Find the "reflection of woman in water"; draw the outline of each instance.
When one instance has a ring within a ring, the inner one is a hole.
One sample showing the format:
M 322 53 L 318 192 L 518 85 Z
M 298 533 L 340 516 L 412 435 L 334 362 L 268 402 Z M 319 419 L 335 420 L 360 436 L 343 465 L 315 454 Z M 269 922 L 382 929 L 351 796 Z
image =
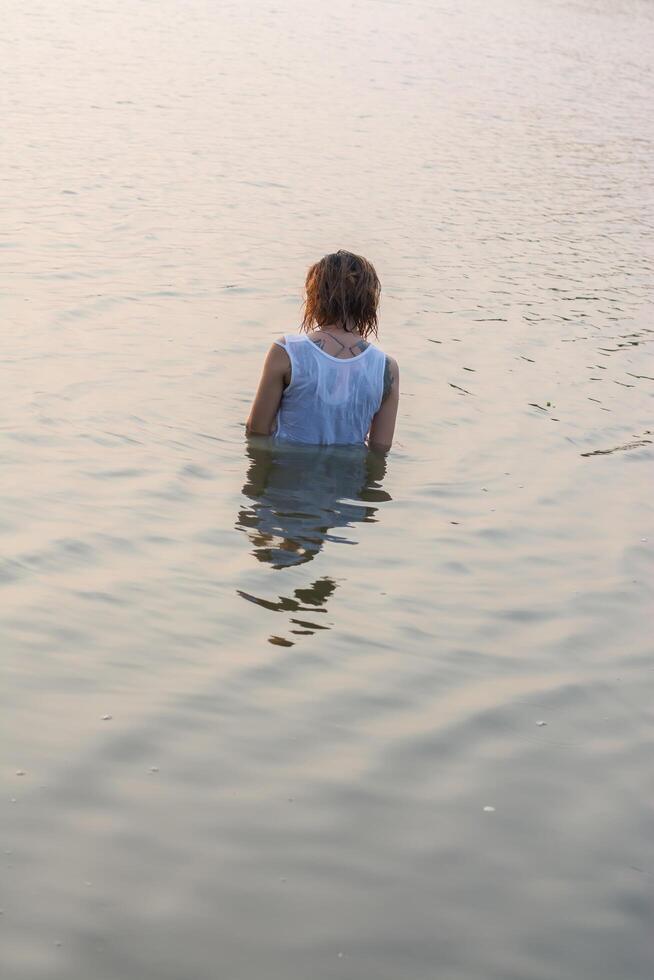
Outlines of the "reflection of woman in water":
M 376 508 L 370 503 L 390 499 L 377 485 L 385 474 L 385 458 L 360 446 L 323 447 L 284 445 L 271 440 L 253 440 L 247 446 L 251 462 L 243 492 L 253 503 L 240 511 L 237 526 L 248 531 L 256 559 L 278 569 L 311 561 L 328 541 L 349 543 L 347 538 L 330 533 L 332 529 L 349 527 L 354 523 L 375 521 Z
M 362 257 L 342 250 L 326 256 L 310 268 L 306 278 L 306 297 L 302 333 L 279 338 L 270 348 L 247 423 L 248 434 L 272 435 L 280 442 L 319 445 L 362 445 L 366 441 L 372 447 L 385 452 L 392 446 L 399 396 L 399 373 L 397 363 L 368 341 L 368 337 L 377 335 L 377 310 L 380 293 L 380 284 L 373 265 Z
M 334 529 L 346 528 L 360 522 L 374 522 L 377 508 L 373 504 L 391 499 L 379 484 L 385 474 L 385 457 L 362 446 L 339 446 L 323 447 L 290 445 L 273 440 L 251 438 L 247 450 L 251 462 L 243 492 L 250 502 L 239 511 L 236 527 L 248 533 L 255 558 L 277 570 L 308 563 L 318 555 L 326 542 L 354 544 L 349 537 L 333 533 Z M 240 591 L 241 596 L 269 610 L 300 614 L 325 612 L 326 602 L 337 586 L 329 577 L 321 577 L 307 587 L 296 589 L 292 597 L 271 601 Z M 312 633 L 327 626 L 292 615 L 292 634 Z M 270 642 L 287 646 L 291 642 L 275 635 Z

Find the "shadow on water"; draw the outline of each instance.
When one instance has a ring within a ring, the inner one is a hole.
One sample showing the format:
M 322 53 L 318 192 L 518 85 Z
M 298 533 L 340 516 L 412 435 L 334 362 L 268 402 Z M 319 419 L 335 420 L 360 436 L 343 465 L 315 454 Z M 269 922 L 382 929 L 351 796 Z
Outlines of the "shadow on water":
M 361 523 L 377 522 L 377 504 L 392 499 L 381 485 L 386 472 L 386 458 L 361 446 L 331 446 L 325 447 L 282 445 L 266 439 L 250 439 L 246 450 L 250 463 L 242 493 L 249 501 L 239 511 L 235 526 L 249 536 L 254 558 L 277 572 L 312 562 L 320 553 L 327 542 L 351 545 L 358 543 L 350 537 L 333 532 Z M 239 589 L 238 596 L 271 611 L 290 613 L 291 635 L 310 635 L 329 626 L 307 618 L 305 613 L 318 618 L 327 611 L 327 604 L 337 587 L 336 581 L 327 575 L 315 579 L 306 587 L 296 588 L 291 596 L 281 596 L 276 600 L 261 598 Z M 273 634 L 268 640 L 275 645 L 290 646 L 294 641 Z

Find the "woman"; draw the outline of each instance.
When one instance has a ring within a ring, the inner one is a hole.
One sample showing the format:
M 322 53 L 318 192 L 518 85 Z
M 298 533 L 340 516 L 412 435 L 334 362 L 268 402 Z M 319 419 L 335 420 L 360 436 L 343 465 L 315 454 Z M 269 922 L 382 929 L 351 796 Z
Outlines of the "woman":
M 314 445 L 337 444 L 363 444 L 367 437 L 369 447 L 386 453 L 392 446 L 399 396 L 399 371 L 396 361 L 368 342 L 369 335 L 377 336 L 377 310 L 380 293 L 380 283 L 372 264 L 363 257 L 341 250 L 323 258 L 309 269 L 306 279 L 305 311 L 300 334 L 279 338 L 271 347 L 266 357 L 260 382 L 246 426 L 250 435 L 274 435 L 276 440 Z

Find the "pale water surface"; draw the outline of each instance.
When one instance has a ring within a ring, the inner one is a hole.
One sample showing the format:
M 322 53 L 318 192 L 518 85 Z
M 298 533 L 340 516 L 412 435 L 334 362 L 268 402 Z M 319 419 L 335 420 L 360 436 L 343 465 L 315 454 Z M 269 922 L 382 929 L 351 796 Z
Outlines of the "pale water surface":
M 0 972 L 3 980 L 646 980 L 654 975 L 654 853 L 652 583 L 654 571 L 654 319 L 651 306 L 654 5 L 648 0 L 221 1 L 217 0 L 3 0 L 0 38 L 2 314 L 0 571 L 2 667 Z M 384 465 L 355 450 L 284 453 L 244 444 L 243 423 L 263 352 L 274 335 L 297 328 L 302 277 L 309 261 L 341 245 L 371 256 L 384 283 L 381 341 L 401 362 L 403 394 L 397 446 Z

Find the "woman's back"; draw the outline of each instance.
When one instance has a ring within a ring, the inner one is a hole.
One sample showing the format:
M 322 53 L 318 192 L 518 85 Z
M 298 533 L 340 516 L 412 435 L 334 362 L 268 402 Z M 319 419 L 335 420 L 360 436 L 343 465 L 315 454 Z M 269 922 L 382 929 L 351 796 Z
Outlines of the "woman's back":
M 372 344 L 364 345 L 360 353 L 337 356 L 330 354 L 306 335 L 290 335 L 276 342 L 287 352 L 290 363 L 290 381 L 283 394 L 277 418 L 276 438 L 285 441 L 317 445 L 334 444 L 360 444 L 364 442 L 373 418 L 381 406 L 384 392 L 384 378 L 386 355 Z

